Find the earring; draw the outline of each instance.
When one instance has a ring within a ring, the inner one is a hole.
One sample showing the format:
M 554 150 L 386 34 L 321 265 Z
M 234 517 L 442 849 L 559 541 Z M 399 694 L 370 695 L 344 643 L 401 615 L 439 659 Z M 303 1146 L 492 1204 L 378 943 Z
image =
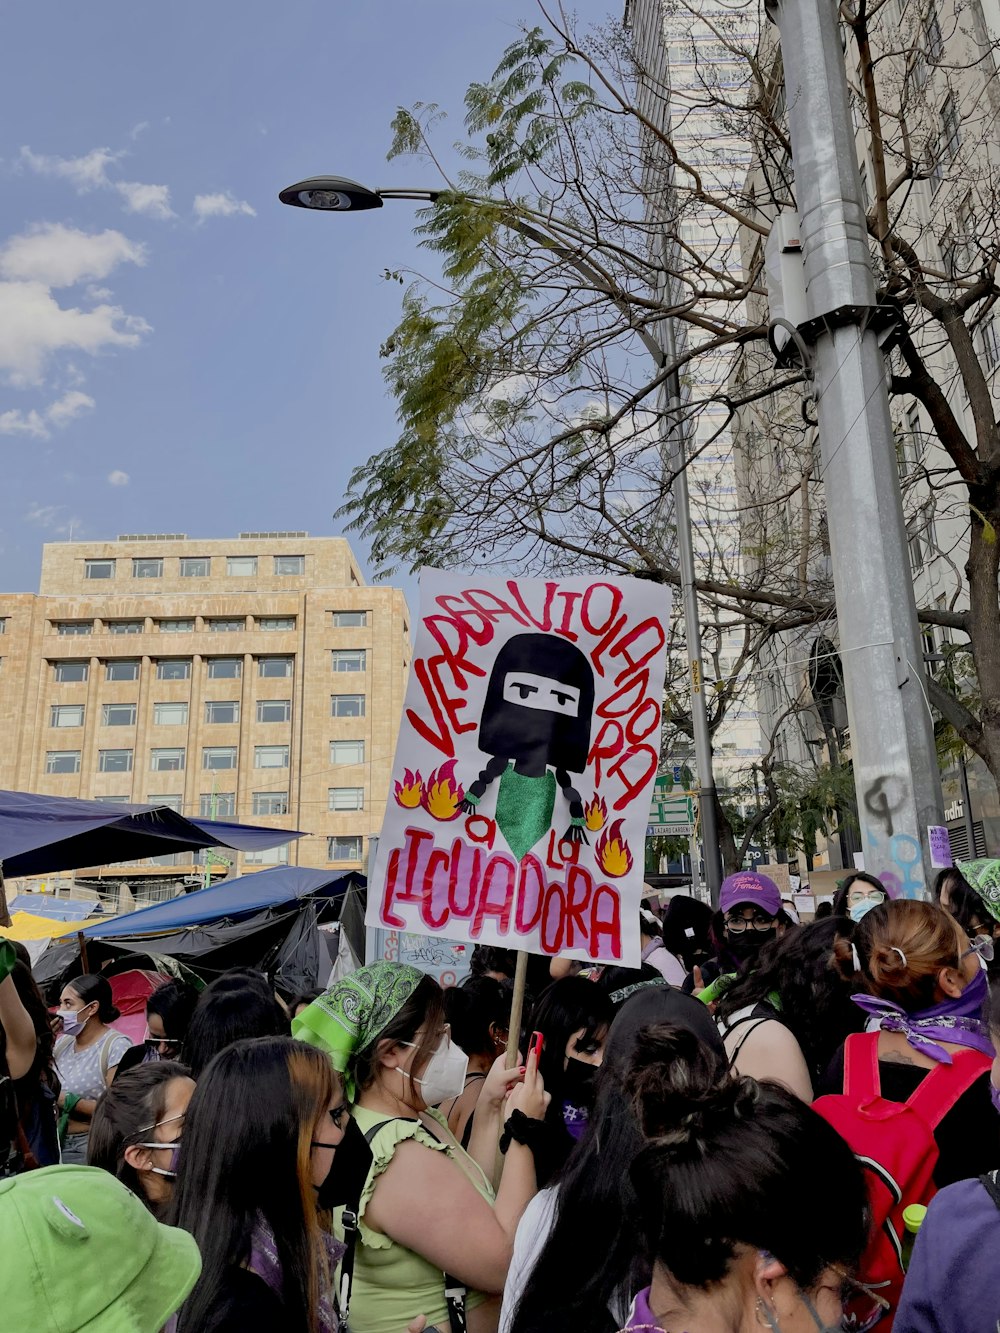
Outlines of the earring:
M 768 1327 L 774 1333 L 780 1333 L 780 1327 L 777 1320 L 776 1314 L 769 1309 L 762 1298 L 758 1297 L 756 1303 L 755 1312 L 756 1322 L 763 1327 Z

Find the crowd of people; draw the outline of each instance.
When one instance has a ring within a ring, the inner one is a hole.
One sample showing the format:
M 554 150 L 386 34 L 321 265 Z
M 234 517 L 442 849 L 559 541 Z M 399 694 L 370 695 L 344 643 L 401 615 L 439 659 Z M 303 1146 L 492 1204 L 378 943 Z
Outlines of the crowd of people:
M 999 866 L 976 863 L 941 875 L 932 902 L 894 899 L 873 875 L 848 875 L 824 918 L 798 924 L 768 877 L 746 870 L 726 879 L 717 912 L 685 895 L 643 905 L 638 968 L 533 959 L 523 1026 L 510 1033 L 514 956 L 499 948 L 477 947 L 470 977 L 450 990 L 409 965 L 379 961 L 350 973 L 319 995 L 281 996 L 261 971 L 235 967 L 202 987 L 167 979 L 148 997 L 145 1040 L 135 1046 L 121 1031 L 106 974 L 73 975 L 47 1005 L 20 947 L 0 939 L 0 1327 L 13 1333 L 488 1333 L 617 1333 L 830 1333 L 837 1329 L 948 1333 L 1000 1328 L 1000 1293 L 991 1279 L 1000 1251 L 1000 997 L 988 995 L 1000 916 Z

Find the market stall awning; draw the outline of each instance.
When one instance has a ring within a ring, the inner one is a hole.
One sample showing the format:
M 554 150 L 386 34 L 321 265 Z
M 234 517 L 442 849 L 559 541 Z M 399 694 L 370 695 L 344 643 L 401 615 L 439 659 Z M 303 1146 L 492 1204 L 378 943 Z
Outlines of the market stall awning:
M 348 874 L 333 875 L 328 871 L 295 867 L 275 867 L 202 889 L 129 914 L 91 924 L 82 932 L 89 939 L 122 939 L 174 931 L 227 919 L 231 920 L 272 908 L 294 903 L 297 899 L 326 891 L 327 897 L 343 893 L 355 876 Z
M 0 867 L 6 878 L 35 875 L 216 847 L 257 852 L 304 836 L 300 831 L 187 818 L 166 807 L 147 805 L 121 805 L 13 791 L 0 790 Z

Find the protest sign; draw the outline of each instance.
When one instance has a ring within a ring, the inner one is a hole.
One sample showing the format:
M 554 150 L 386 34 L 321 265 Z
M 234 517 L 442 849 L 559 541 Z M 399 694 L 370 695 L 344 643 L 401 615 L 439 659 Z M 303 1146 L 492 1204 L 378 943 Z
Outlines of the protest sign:
M 367 924 L 382 929 L 637 966 L 639 962 L 638 910 L 642 892 L 645 830 L 658 766 L 669 595 L 663 587 L 639 580 L 579 576 L 547 580 L 483 578 L 424 570 L 421 580 L 421 611 L 384 821 L 368 896 Z

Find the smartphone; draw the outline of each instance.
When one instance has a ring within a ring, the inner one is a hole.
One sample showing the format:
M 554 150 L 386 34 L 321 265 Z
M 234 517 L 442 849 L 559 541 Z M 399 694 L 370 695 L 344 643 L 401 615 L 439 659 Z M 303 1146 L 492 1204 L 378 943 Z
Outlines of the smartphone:
M 544 1035 L 540 1032 L 535 1030 L 532 1035 L 528 1053 L 534 1052 L 536 1061 L 540 1058 L 544 1045 Z

